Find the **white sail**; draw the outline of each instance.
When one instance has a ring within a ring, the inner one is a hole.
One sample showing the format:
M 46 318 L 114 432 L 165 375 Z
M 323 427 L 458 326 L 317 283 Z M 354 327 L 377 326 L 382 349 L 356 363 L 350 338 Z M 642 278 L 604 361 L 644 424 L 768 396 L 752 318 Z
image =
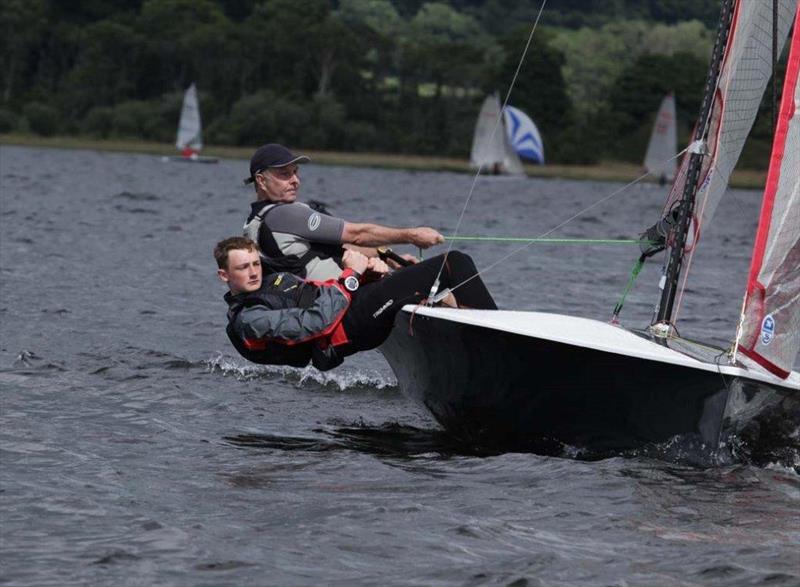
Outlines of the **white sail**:
M 780 109 L 751 267 L 739 344 L 743 353 L 777 375 L 785 378 L 789 375 L 800 349 L 800 83 L 800 12 L 795 16 L 795 23 Z
M 530 117 L 519 109 L 508 105 L 504 113 L 506 130 L 509 141 L 520 158 L 526 160 L 539 164 L 544 164 L 545 160 L 543 143 L 538 129 Z
M 677 150 L 677 136 L 676 113 L 674 96 L 670 92 L 662 101 L 655 120 L 645 157 L 644 166 L 647 172 L 653 176 L 671 182 L 675 177 L 677 166 L 676 156 Z
M 493 94 L 487 97 L 482 105 L 476 125 L 471 152 L 471 166 L 476 169 L 480 169 L 489 173 L 500 173 L 520 175 L 524 173 L 521 161 L 508 140 L 503 125 L 500 102 L 497 95 Z
M 193 82 L 186 91 L 184 96 L 181 114 L 177 133 L 176 146 L 179 150 L 184 151 L 189 150 L 195 153 L 200 151 L 203 147 L 199 106 L 195 84 Z
M 752 127 L 767 84 L 772 74 L 773 14 L 773 2 L 757 0 L 738 0 L 735 4 L 729 36 L 714 99 L 707 144 L 703 147 L 708 153 L 704 160 L 697 188 L 692 233 L 689 238 L 698 238 L 703 227 L 711 220 L 718 204 L 727 189 L 729 179 Z M 779 54 L 783 49 L 797 8 L 797 0 L 778 0 L 778 35 L 776 41 Z M 685 157 L 667 204 L 667 209 L 683 195 L 689 157 Z

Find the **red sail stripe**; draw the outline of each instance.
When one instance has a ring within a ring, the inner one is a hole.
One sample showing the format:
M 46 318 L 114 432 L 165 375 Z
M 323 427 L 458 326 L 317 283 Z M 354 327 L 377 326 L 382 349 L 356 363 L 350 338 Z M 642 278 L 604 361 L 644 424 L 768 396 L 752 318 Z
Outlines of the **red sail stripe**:
M 748 280 L 747 291 L 748 300 L 762 290 L 763 286 L 758 281 L 758 276 L 761 270 L 766 249 L 776 194 L 781 174 L 781 168 L 790 121 L 795 111 L 794 96 L 800 70 L 800 9 L 796 15 L 779 116 L 768 173 Z M 743 353 L 780 377 L 788 377 L 789 373 L 753 350 L 758 340 L 757 334 L 751 341 L 745 341 L 741 349 Z M 760 315 L 759 322 L 765 317 Z M 763 315 L 763 304 L 760 311 Z

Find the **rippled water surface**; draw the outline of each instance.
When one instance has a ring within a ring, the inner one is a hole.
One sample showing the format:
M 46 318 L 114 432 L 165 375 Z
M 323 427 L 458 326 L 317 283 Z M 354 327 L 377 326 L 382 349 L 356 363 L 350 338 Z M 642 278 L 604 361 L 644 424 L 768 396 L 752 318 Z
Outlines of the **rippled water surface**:
M 392 373 L 377 352 L 360 355 L 333 372 L 256 367 L 235 356 L 224 334 L 225 309 L 210 250 L 218 239 L 238 233 L 253 192 L 240 186 L 248 168 L 245 161 L 223 161 L 217 165 L 165 163 L 155 156 L 0 147 L 0 583 L 12 585 L 470 585 L 800 585 L 800 482 L 792 467 L 766 463 L 700 468 L 662 458 L 628 455 L 594 461 L 529 454 L 488 455 L 450 441 L 421 409 L 398 393 Z M 536 246 L 507 259 L 484 275 L 501 308 L 551 310 L 606 320 L 628 278 L 637 251 L 619 246 Z M 454 227 L 473 178 L 463 175 L 312 166 L 303 166 L 303 195 L 324 201 L 343 218 L 399 225 L 432 225 L 446 233 Z M 734 330 L 760 198 L 757 192 L 732 191 L 693 263 L 695 275 L 682 308 L 682 333 L 724 344 Z M 538 236 L 620 188 L 617 184 L 550 180 L 480 179 L 460 233 L 466 235 Z M 665 194 L 654 186 L 640 186 L 598 205 L 552 235 L 629 239 L 656 215 Z M 646 325 L 655 299 L 658 266 L 644 269 L 622 315 L 626 324 Z M 514 250 L 508 244 L 460 245 L 484 268 Z

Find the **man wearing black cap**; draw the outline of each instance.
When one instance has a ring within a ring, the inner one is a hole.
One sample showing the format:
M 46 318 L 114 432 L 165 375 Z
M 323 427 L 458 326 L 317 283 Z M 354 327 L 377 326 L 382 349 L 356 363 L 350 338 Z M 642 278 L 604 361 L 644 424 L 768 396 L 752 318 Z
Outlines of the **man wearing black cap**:
M 440 233 L 429 227 L 405 228 L 394 228 L 368 223 L 352 223 L 320 212 L 303 203 L 296 202 L 300 186 L 299 165 L 311 161 L 308 157 L 294 154 L 282 145 L 271 143 L 259 147 L 251 158 L 250 175 L 244 183 L 254 183 L 258 200 L 251 204 L 251 212 L 244 226 L 244 234 L 259 244 L 264 263 L 273 271 L 287 271 L 308 279 L 323 280 L 338 278 L 342 271 L 341 260 L 344 245 L 355 245 L 359 247 L 374 247 L 393 244 L 411 244 L 424 249 L 445 241 Z

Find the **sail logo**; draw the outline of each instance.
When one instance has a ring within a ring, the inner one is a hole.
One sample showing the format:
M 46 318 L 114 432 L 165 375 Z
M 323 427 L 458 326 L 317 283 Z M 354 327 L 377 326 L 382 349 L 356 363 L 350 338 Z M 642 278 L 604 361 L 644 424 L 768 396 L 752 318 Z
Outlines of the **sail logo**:
M 770 344 L 774 338 L 775 334 L 775 321 L 771 314 L 765 317 L 762 322 L 761 329 L 761 343 L 766 346 Z
M 309 230 L 313 232 L 319 228 L 321 221 L 321 217 L 319 213 L 315 212 L 308 218 L 308 226 Z
M 709 169 L 708 173 L 696 191 L 698 193 L 705 192 L 703 191 L 707 190 L 711 182 L 714 172 L 713 168 Z

